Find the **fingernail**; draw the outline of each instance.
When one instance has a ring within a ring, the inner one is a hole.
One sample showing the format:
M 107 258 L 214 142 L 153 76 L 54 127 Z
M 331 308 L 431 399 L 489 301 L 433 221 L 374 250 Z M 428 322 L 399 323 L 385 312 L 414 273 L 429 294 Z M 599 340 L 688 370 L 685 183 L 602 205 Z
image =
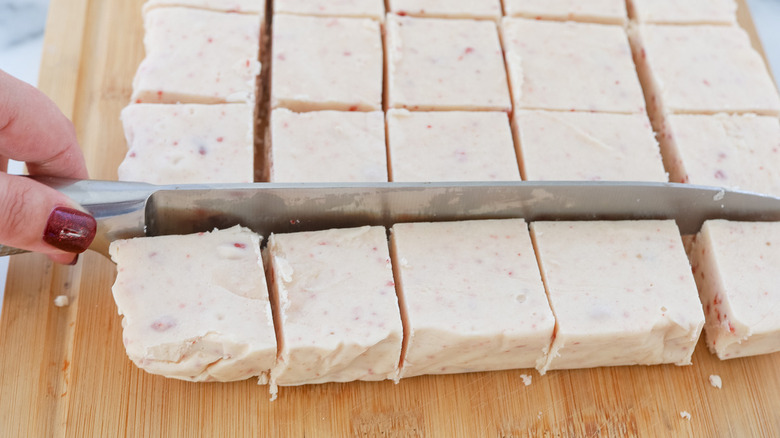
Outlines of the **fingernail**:
M 94 218 L 88 214 L 75 209 L 64 207 L 57 207 L 50 214 L 45 231 L 44 230 L 43 240 L 54 247 L 67 252 L 78 253 L 84 252 L 90 245 L 96 234 L 96 222 Z
M 76 265 L 79 260 L 80 254 L 76 254 L 76 255 L 73 260 L 67 265 L 72 266 Z

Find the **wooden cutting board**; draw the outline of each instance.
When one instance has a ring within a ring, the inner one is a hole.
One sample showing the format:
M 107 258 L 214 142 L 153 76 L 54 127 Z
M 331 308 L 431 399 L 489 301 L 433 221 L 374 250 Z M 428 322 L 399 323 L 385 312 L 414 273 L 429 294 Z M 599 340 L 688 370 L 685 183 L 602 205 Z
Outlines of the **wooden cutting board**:
M 463 437 L 734 436 L 780 436 L 780 354 L 720 362 L 700 342 L 690 367 L 640 366 L 552 372 L 540 378 L 533 369 L 413 378 L 400 382 L 329 384 L 282 389 L 279 399 L 270 403 L 266 388 L 249 381 L 226 384 L 188 383 L 150 375 L 137 369 L 123 353 L 121 321 L 109 292 L 115 276 L 115 265 L 98 254 L 86 253 L 76 267 L 55 266 L 42 256 L 31 254 L 12 257 L 0 329 L 0 437 L 95 436 L 256 436 Z M 143 56 L 141 6 L 144 0 L 51 0 L 39 85 L 74 122 L 93 178 L 113 180 L 126 149 L 118 115 L 129 99 L 133 74 Z M 740 6 L 741 25 L 750 31 L 755 45 L 761 49 L 744 2 Z M 57 309 L 52 300 L 62 293 L 70 298 L 70 306 Z M 718 390 L 707 383 L 709 374 L 721 375 L 724 387 Z M 523 385 L 522 374 L 533 375 L 532 385 Z M 681 418 L 681 411 L 690 412 L 690 420 Z

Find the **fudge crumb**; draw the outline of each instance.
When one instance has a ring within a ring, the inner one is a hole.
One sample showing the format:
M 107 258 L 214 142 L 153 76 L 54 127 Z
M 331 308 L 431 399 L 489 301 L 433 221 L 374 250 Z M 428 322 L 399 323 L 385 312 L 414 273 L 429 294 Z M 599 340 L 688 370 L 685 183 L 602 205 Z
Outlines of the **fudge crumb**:
M 532 376 L 524 374 L 521 374 L 520 376 L 525 386 L 530 386 L 532 382 Z
M 691 419 L 691 415 L 689 412 L 685 411 L 681 411 L 680 414 L 680 416 L 684 419 L 689 420 Z
M 65 295 L 58 295 L 54 300 L 54 305 L 58 307 L 64 307 L 69 305 L 69 300 L 67 296 Z
M 712 386 L 716 388 L 721 389 L 722 387 L 722 380 L 720 376 L 718 375 L 710 375 L 709 377 L 709 381 Z

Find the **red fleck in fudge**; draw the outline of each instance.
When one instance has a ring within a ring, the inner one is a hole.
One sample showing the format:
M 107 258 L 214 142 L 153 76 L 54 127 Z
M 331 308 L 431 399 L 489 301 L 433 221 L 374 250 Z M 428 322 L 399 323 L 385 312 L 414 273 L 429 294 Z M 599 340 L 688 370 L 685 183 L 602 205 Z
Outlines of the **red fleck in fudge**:
M 497 20 L 502 16 L 501 0 L 389 0 L 388 5 L 391 12 L 397 15 L 408 16 L 450 18 L 483 19 Z
M 690 256 L 706 318 L 705 333 L 707 347 L 721 359 L 726 359 L 770 353 L 780 351 L 780 321 L 777 316 L 777 304 L 780 294 L 780 222 L 733 222 L 722 220 L 711 220 L 705 222 L 700 232 L 696 237 Z
M 587 1 L 575 0 L 503 0 L 507 16 L 523 17 L 532 19 L 543 20 L 590 22 L 606 24 L 615 24 L 622 25 L 627 22 L 627 13 L 625 0 L 591 0 Z
M 382 82 L 383 78 L 382 43 L 380 25 L 377 21 L 364 18 L 342 18 L 299 16 L 279 14 L 274 17 L 273 30 L 271 104 L 273 108 L 282 107 L 295 111 L 333 110 L 346 111 L 373 111 L 382 109 Z
M 121 115 L 128 146 L 128 151 L 118 170 L 118 179 L 126 181 L 140 181 L 158 184 L 211 183 L 233 183 L 254 182 L 253 115 L 254 107 L 247 104 L 219 104 L 213 105 L 191 104 L 132 104 L 124 109 Z
M 370 18 L 379 21 L 383 21 L 385 13 L 384 0 L 274 0 L 274 13 L 279 14 L 310 15 L 315 16 L 352 17 Z
M 144 41 L 146 56 L 139 66 L 133 81 L 132 101 L 138 103 L 200 103 L 253 102 L 256 79 L 260 72 L 259 53 L 260 30 L 261 22 L 257 15 L 216 12 L 189 8 L 171 7 L 150 9 L 145 15 L 145 34 Z
M 260 383 L 267 383 L 269 372 L 276 358 L 276 345 L 272 315 L 260 251 L 261 236 L 236 226 L 225 230 L 187 235 L 150 237 L 115 241 L 110 245 L 110 254 L 117 267 L 118 274 L 112 290 L 119 312 L 123 317 L 123 341 L 129 358 L 139 367 L 151 373 L 191 381 L 233 381 L 258 376 Z
M 316 111 L 296 114 L 288 109 L 274 109 L 271 116 L 271 157 L 270 182 L 388 182 L 387 168 L 384 115 L 381 111 L 365 112 Z
M 671 363 L 678 365 L 690 365 L 690 360 L 704 323 L 704 317 L 695 284 L 677 226 L 672 220 L 664 221 L 648 220 L 641 221 L 553 222 L 535 222 L 531 224 L 531 232 L 545 285 L 556 321 L 555 335 L 546 359 L 538 371 L 606 366 Z
M 450 181 L 520 180 L 520 174 L 512 138 L 511 130 L 507 114 L 503 112 L 468 112 L 456 111 L 434 112 L 416 112 L 395 109 L 387 111 L 388 148 L 391 165 L 391 180 L 398 182 Z
M 144 12 L 157 7 L 165 7 L 176 6 L 194 8 L 225 12 L 229 12 L 251 14 L 257 14 L 262 17 L 265 13 L 265 0 L 147 0 L 143 7 Z
M 441 374 L 535 367 L 544 357 L 544 353 L 550 344 L 555 321 L 547 300 L 526 224 L 522 219 L 397 224 L 392 227 L 391 240 L 393 263 L 399 296 L 403 304 L 404 324 L 406 328 L 403 363 L 400 378 L 426 374 Z
M 506 73 L 496 25 L 493 21 L 407 17 L 388 13 L 386 32 L 386 60 L 387 71 L 386 104 L 388 108 L 404 108 L 424 111 L 447 110 L 480 111 L 484 110 L 511 111 L 511 104 Z
M 358 228 L 284 234 L 271 234 L 265 254 L 273 293 L 277 298 L 276 314 L 279 357 L 271 373 L 271 384 L 285 386 L 329 382 L 396 379 L 399 365 L 403 332 L 399 307 L 394 284 L 385 227 L 362 227 Z
M 503 39 L 515 110 L 530 109 L 624 113 L 644 113 L 645 103 L 624 28 L 620 26 L 585 23 L 541 21 L 518 18 L 504 18 L 502 25 Z
M 513 126 L 524 180 L 568 180 L 591 181 L 607 180 L 667 182 L 668 178 L 664 168 L 659 147 L 646 114 L 621 114 L 520 110 L 514 114 Z
M 680 24 L 717 24 L 736 25 L 737 3 L 733 0 L 627 0 L 630 17 L 638 22 L 651 23 Z

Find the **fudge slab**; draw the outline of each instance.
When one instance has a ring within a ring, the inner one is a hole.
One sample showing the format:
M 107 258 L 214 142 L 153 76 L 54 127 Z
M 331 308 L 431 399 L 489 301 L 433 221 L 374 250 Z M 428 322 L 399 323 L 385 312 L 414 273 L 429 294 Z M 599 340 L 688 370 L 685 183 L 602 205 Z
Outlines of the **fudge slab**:
M 507 16 L 522 17 L 540 20 L 573 21 L 624 25 L 628 18 L 625 0 L 590 0 L 586 2 L 579 0 L 504 0 L 504 6 Z
M 706 316 L 705 334 L 707 347 L 721 359 L 726 359 L 770 353 L 780 351 L 780 323 L 776 311 L 780 295 L 780 222 L 733 222 L 722 220 L 711 220 L 705 222 L 693 245 L 690 255 L 695 277 Z
M 383 0 L 274 0 L 274 13 L 279 14 L 308 15 L 315 16 L 350 17 L 370 18 L 379 21 L 384 21 L 385 10 Z
M 673 24 L 715 24 L 736 25 L 737 3 L 733 0 L 628 0 L 627 4 L 630 17 L 634 20 L 644 23 Z
M 380 111 L 362 112 L 321 111 L 297 113 L 282 108 L 273 110 L 271 117 L 271 159 L 270 182 L 387 182 L 388 178 L 385 139 L 384 113 Z
M 486 110 L 511 111 L 511 104 L 506 73 L 496 25 L 493 21 L 456 19 L 420 18 L 388 14 L 386 30 L 387 85 L 385 90 L 387 108 L 404 108 L 423 111 L 440 110 L 456 110 L 473 111 Z
M 501 0 L 389 0 L 388 5 L 391 12 L 398 15 L 405 16 L 471 19 L 487 19 L 497 21 L 502 15 Z
M 383 53 L 380 25 L 377 21 L 364 18 L 343 18 L 299 16 L 279 14 L 274 17 L 273 30 L 271 104 L 273 108 L 282 107 L 297 111 L 329 110 L 352 111 L 373 111 L 382 109 Z
M 450 181 L 521 180 L 508 117 L 505 112 L 467 112 L 455 111 L 433 112 L 417 112 L 396 109 L 387 111 L 388 148 L 391 165 L 391 180 L 399 182 Z
M 525 221 L 521 219 L 397 224 L 393 226 L 391 236 L 393 262 L 399 295 L 404 303 L 404 324 L 408 332 L 404 344 L 404 356 L 400 377 L 535 367 L 544 357 L 544 353 L 550 344 L 555 321 L 549 306 Z
M 229 12 L 249 14 L 256 14 L 263 17 L 265 13 L 265 0 L 147 0 L 143 7 L 144 13 L 154 8 L 161 7 L 169 7 L 174 6 L 203 9 L 224 12 Z
M 267 383 L 269 371 L 276 361 L 276 346 L 272 313 L 260 252 L 261 236 L 238 226 L 225 230 L 188 235 L 149 237 L 115 241 L 110 246 L 111 259 L 117 264 L 118 273 L 112 289 L 119 313 L 123 316 L 123 341 L 129 358 L 139 367 L 151 373 L 191 381 L 232 381 L 258 376 L 260 383 Z
M 704 317 L 695 284 L 678 229 L 674 221 L 642 221 L 552 222 L 533 222 L 530 227 L 547 293 L 556 319 L 556 334 L 546 359 L 539 370 L 542 374 L 548 370 L 623 365 L 673 363 L 677 365 L 690 365 L 690 360 L 704 323 Z
M 264 255 L 268 260 L 272 289 L 279 300 L 276 307 L 277 337 L 280 349 L 279 359 L 271 372 L 271 385 L 298 385 L 314 383 L 396 379 L 399 366 L 403 333 L 400 311 L 396 295 L 385 227 L 362 227 L 358 228 L 271 235 Z
M 139 181 L 157 184 L 214 183 L 237 183 L 254 182 L 253 107 L 247 104 L 131 104 L 122 110 L 121 117 L 129 151 L 117 170 L 119 179 L 125 181 Z
M 260 30 L 261 22 L 257 15 L 216 12 L 198 9 L 176 7 L 151 9 L 144 14 L 145 35 L 144 40 L 146 55 L 134 76 L 132 100 L 137 103 L 201 103 L 208 104 L 234 102 L 253 102 L 257 76 L 260 72 L 259 53 Z
M 568 180 L 591 181 L 607 180 L 668 182 L 668 178 L 664 168 L 658 144 L 646 114 L 622 114 L 521 110 L 514 114 L 513 126 L 523 180 Z
M 670 175 L 671 181 L 724 187 L 780 196 L 780 123 L 777 118 L 751 115 L 734 115 L 719 114 L 715 115 L 673 115 L 667 116 L 663 134 L 660 138 L 662 150 Z
M 644 113 L 645 102 L 632 58 L 630 47 L 623 27 L 619 26 L 588 23 L 562 22 L 532 20 L 520 18 L 504 18 L 502 25 L 504 47 L 515 109 L 530 109 L 627 113 Z

